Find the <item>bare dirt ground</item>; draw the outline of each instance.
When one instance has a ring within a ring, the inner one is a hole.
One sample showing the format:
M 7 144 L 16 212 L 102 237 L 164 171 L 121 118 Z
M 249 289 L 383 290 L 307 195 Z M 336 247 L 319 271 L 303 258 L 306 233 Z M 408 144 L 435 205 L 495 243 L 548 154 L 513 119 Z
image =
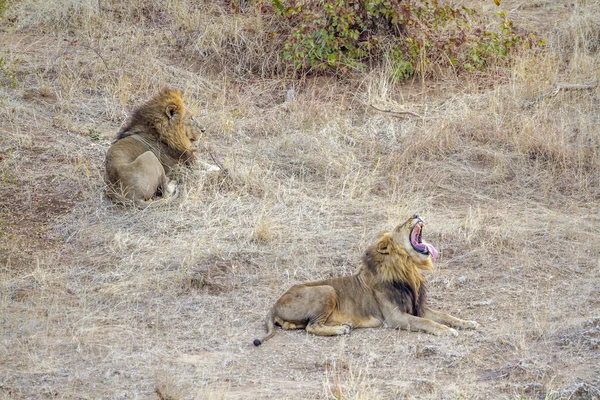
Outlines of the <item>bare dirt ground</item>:
M 0 398 L 210 399 L 215 398 L 471 399 L 598 399 L 600 390 L 600 89 L 565 90 L 525 108 L 526 102 L 552 90 L 554 83 L 586 83 L 599 80 L 600 6 L 595 2 L 502 2 L 516 21 L 547 36 L 548 44 L 541 53 L 525 55 L 512 66 L 498 70 L 497 78 L 465 76 L 392 87 L 379 69 L 347 83 L 324 77 L 292 82 L 243 72 L 261 43 L 248 42 L 258 21 L 215 11 L 210 2 L 194 7 L 188 2 L 133 2 L 121 11 L 82 1 L 8 2 L 0 23 Z M 281 331 L 258 349 L 251 341 L 262 334 L 267 308 L 292 284 L 354 273 L 364 250 L 378 235 L 417 211 L 426 220 L 425 239 L 435 245 L 442 256 L 428 275 L 431 306 L 481 324 L 477 331 L 461 331 L 457 338 L 385 329 L 356 330 L 344 337 L 314 337 L 303 331 Z M 183 198 L 169 209 L 136 211 L 116 206 L 105 198 L 102 176 L 105 151 L 131 109 L 165 85 L 181 88 L 207 131 L 204 139 L 229 169 L 231 177 L 208 178 L 199 168 L 182 172 Z M 417 112 L 423 118 L 401 118 L 369 108 L 372 103 Z M 247 58 L 224 61 L 240 47 Z

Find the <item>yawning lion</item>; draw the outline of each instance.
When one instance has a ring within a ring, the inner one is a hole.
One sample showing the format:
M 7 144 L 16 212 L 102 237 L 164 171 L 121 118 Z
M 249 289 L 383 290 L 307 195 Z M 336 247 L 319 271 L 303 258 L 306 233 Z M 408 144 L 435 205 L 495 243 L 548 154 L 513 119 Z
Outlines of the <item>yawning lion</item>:
M 363 258 L 363 264 L 355 275 L 302 284 L 294 286 L 279 298 L 268 314 L 266 322 L 267 335 L 263 338 L 254 340 L 254 345 L 259 345 L 274 335 L 275 323 L 285 329 L 305 329 L 310 333 L 326 336 L 346 334 L 353 328 L 366 328 L 383 327 L 418 330 L 437 335 L 458 335 L 454 328 L 467 329 L 477 328 L 478 322 L 459 319 L 447 314 L 432 310 L 426 306 L 425 279 L 420 270 L 431 270 L 438 253 L 432 245 L 422 241 L 423 220 L 416 214 L 391 231 L 382 232 L 376 242 L 368 248 Z

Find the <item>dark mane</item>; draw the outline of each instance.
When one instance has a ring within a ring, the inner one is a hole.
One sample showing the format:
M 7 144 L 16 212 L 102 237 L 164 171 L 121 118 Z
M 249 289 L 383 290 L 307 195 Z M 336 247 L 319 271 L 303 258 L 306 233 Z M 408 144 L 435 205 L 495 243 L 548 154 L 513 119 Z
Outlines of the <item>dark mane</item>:
M 394 281 L 382 285 L 391 301 L 397 304 L 399 308 L 399 310 L 418 317 L 422 317 L 427 295 L 425 285 L 422 284 L 417 295 L 411 286 L 404 282 Z
M 425 282 L 421 283 L 418 290 L 410 283 L 399 279 L 388 280 L 382 279 L 381 273 L 378 269 L 379 263 L 377 259 L 378 255 L 371 247 L 363 256 L 363 263 L 367 270 L 371 272 L 374 276 L 378 278 L 380 284 L 389 297 L 390 301 L 398 305 L 400 311 L 416 316 L 422 317 L 427 295 Z
M 376 262 L 375 258 L 375 254 L 372 248 L 370 246 L 365 252 L 362 257 L 362 262 L 364 266 L 366 266 L 369 271 L 376 276 L 377 274 Z
M 138 133 L 138 131 L 145 132 L 154 128 L 143 123 L 144 119 L 142 112 L 142 108 L 137 108 L 132 114 L 125 126 L 120 129 L 115 140 L 116 141 L 134 135 Z

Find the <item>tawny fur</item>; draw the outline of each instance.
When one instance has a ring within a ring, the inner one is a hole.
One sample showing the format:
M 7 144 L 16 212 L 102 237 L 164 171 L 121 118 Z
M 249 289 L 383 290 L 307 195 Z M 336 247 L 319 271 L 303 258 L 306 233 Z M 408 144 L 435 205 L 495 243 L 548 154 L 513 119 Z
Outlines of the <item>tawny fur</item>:
M 163 89 L 160 93 L 134 111 L 128 123 L 120 130 L 115 141 L 109 149 L 105 161 L 106 173 L 105 178 L 108 188 L 107 193 L 114 201 L 122 203 L 132 203 L 139 207 L 143 208 L 151 204 L 165 204 L 177 196 L 177 187 L 169 178 L 169 174 L 174 166 L 181 163 L 190 164 L 194 161 L 196 148 L 193 143 L 200 134 L 200 128 L 196 126 L 193 118 L 186 108 L 180 91 L 171 89 Z M 162 196 L 158 201 L 151 201 L 159 196 Z
M 454 328 L 467 329 L 477 327 L 477 322 L 463 320 L 426 308 L 426 280 L 420 271 L 433 269 L 433 261 L 431 255 L 418 252 L 411 246 L 410 235 L 413 227 L 422 220 L 416 215 L 391 231 L 382 232 L 375 243 L 368 248 L 363 258 L 363 262 L 356 275 L 303 284 L 294 286 L 279 298 L 268 314 L 266 322 L 267 335 L 261 339 L 253 340 L 256 347 L 275 334 L 275 324 L 285 329 L 305 329 L 314 334 L 328 336 L 350 333 L 351 328 L 365 328 L 384 327 L 423 331 L 437 335 L 458 335 Z

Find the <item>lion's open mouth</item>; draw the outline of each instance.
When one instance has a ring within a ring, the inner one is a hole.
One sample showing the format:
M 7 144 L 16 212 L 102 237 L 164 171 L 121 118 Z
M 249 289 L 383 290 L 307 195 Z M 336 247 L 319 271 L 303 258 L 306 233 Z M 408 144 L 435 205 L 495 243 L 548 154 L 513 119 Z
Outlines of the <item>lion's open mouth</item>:
M 413 228 L 410 235 L 410 241 L 413 248 L 418 252 L 422 254 L 430 254 L 434 260 L 438 258 L 438 251 L 434 247 L 434 246 L 428 243 L 422 241 L 422 229 L 424 225 L 423 222 L 418 222 Z

